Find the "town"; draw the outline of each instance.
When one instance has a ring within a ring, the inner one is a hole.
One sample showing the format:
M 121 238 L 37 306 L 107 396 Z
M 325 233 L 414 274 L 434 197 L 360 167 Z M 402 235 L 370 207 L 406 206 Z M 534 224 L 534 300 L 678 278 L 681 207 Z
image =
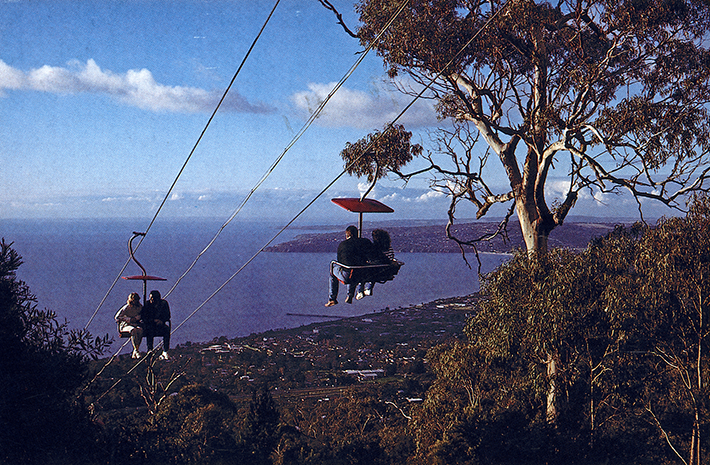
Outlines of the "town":
M 393 393 L 391 401 L 408 403 L 420 401 L 433 376 L 427 369 L 426 353 L 430 348 L 447 340 L 462 338 L 464 324 L 475 310 L 478 295 L 443 299 L 407 308 L 387 309 L 372 314 L 340 319 L 311 324 L 292 329 L 276 330 L 231 340 L 221 336 L 207 343 L 188 343 L 178 346 L 171 351 L 171 360 L 153 363 L 157 381 L 165 385 L 171 377 L 181 377 L 170 389 L 175 392 L 180 386 L 195 383 L 205 384 L 214 390 L 228 394 L 234 401 L 247 401 L 257 386 L 267 386 L 275 400 L 281 403 L 297 402 L 306 399 L 329 400 L 359 386 L 375 383 L 397 387 L 387 391 Z M 142 374 L 126 381 L 96 406 L 105 410 L 146 407 L 135 386 L 145 384 Z M 133 361 L 124 354 L 113 367 L 109 367 L 96 384 L 102 387 L 109 386 Z

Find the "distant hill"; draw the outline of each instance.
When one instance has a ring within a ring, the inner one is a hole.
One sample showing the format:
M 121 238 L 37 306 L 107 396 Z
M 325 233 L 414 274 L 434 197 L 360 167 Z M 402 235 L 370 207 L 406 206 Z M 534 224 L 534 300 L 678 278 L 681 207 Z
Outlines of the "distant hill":
M 421 253 L 459 253 L 459 248 L 455 242 L 446 238 L 445 225 L 413 225 L 407 226 L 392 226 L 384 228 L 390 233 L 394 252 Z M 549 240 L 550 247 L 562 247 L 574 249 L 584 249 L 592 238 L 605 235 L 615 227 L 615 223 L 593 222 L 575 222 L 565 224 L 552 231 Z M 338 245 L 344 238 L 344 232 L 303 234 L 289 241 L 269 247 L 266 252 L 311 253 L 335 253 Z M 477 248 L 481 252 L 509 253 L 524 246 L 518 222 L 509 223 L 507 239 L 501 235 L 488 242 L 480 242 Z M 472 222 L 455 225 L 454 234 L 461 239 L 468 239 L 478 238 L 495 231 L 498 226 L 498 222 Z M 370 237 L 372 228 L 365 228 L 364 237 Z

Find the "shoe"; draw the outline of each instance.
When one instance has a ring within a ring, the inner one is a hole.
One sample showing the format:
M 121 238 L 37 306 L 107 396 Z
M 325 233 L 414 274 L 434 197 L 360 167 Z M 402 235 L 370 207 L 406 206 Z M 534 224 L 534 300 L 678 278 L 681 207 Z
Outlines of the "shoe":
M 329 300 L 325 305 L 325 307 L 330 307 L 338 304 L 337 300 Z
M 365 296 L 366 295 L 362 293 L 364 292 L 359 292 L 357 293 L 355 298 L 358 300 L 360 300 L 364 298 Z
M 169 356 L 167 352 L 165 351 L 164 350 L 160 356 L 159 355 L 159 360 L 168 360 L 169 358 Z
M 370 289 L 365 289 L 364 291 L 364 295 L 367 296 L 371 296 L 372 294 L 372 290 Z
M 131 357 L 134 359 L 138 359 L 141 358 L 141 355 L 139 351 L 135 350 L 134 350 Z
M 352 296 L 348 296 L 345 300 L 345 303 L 350 304 L 352 303 L 352 298 L 353 300 Z

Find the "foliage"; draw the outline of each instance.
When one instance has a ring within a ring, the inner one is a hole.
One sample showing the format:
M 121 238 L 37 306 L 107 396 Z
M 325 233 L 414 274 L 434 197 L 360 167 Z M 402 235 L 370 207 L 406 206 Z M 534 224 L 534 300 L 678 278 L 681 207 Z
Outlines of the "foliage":
M 394 125 L 386 128 L 383 132 L 377 131 L 353 143 L 347 143 L 345 149 L 340 153 L 345 162 L 347 174 L 359 176 L 367 176 L 367 180 L 371 183 L 385 176 L 389 171 L 398 172 L 401 168 L 412 160 L 414 156 L 421 155 L 422 147 L 417 144 L 411 145 L 411 132 L 406 131 L 402 125 Z
M 98 435 L 87 410 L 75 396 L 87 377 L 87 363 L 90 358 L 98 357 L 110 342 L 109 337 L 95 338 L 85 331 L 69 330 L 67 323 L 58 323 L 55 312 L 37 309 L 36 299 L 26 284 L 17 278 L 16 273 L 23 260 L 4 238 L 0 243 L 0 354 L 0 435 L 0 461 L 11 463 L 35 463 L 39 461 L 77 463 L 92 446 Z
M 411 0 L 379 41 L 374 40 L 402 3 L 396 0 L 363 0 L 356 6 L 362 26 L 356 32 L 363 45 L 373 45 L 393 78 L 404 73 L 416 83 L 429 88 L 438 102 L 439 117 L 446 119 L 427 158 L 434 188 L 450 195 L 449 218 L 453 223 L 456 205 L 463 200 L 475 204 L 480 218 L 494 205 L 513 202 L 508 214 L 517 213 L 528 251 L 546 251 L 549 232 L 562 223 L 582 192 L 615 192 L 627 189 L 639 200 L 647 197 L 681 209 L 688 193 L 708 190 L 707 164 L 710 160 L 710 48 L 706 38 L 710 25 L 710 5 L 704 0 L 541 1 L 527 0 L 501 1 Z M 547 201 L 545 192 L 552 175 L 566 180 L 566 191 L 559 200 Z M 509 186 L 494 189 L 495 170 L 504 172 Z M 401 163 L 406 146 L 392 155 Z M 354 170 L 357 175 L 373 173 Z
M 253 391 L 252 399 L 246 419 L 245 426 L 241 434 L 241 443 L 244 450 L 244 458 L 246 462 L 256 465 L 272 463 L 270 457 L 279 442 L 279 426 L 280 414 L 272 397 L 266 386 L 262 385 L 259 389 Z
M 156 364 L 159 359 L 156 351 L 149 354 L 147 361 L 146 374 L 144 382 L 139 384 L 140 393 L 151 416 L 156 415 L 161 403 L 167 399 L 171 388 L 175 384 L 186 374 L 184 372 L 172 373 L 169 380 L 165 384 L 156 377 Z
M 710 265 L 710 202 L 705 198 L 695 200 L 687 217 L 663 219 L 653 228 L 640 225 L 617 229 L 579 253 L 554 249 L 541 258 L 520 253 L 485 279 L 480 310 L 465 327 L 470 340 L 433 348 L 428 357 L 437 377 L 422 406 L 413 417 L 418 456 L 422 462 L 513 463 L 561 461 L 567 463 L 609 459 L 623 463 L 660 462 L 679 460 L 692 465 L 706 458 L 708 440 L 702 435 L 708 424 L 708 377 L 710 373 L 710 357 L 706 350 Z M 537 451 L 537 458 L 531 460 L 529 451 Z
M 660 430 L 669 446 L 679 458 L 691 464 L 700 463 L 704 438 L 700 435 L 708 423 L 708 384 L 710 380 L 710 356 L 707 352 L 707 345 L 710 292 L 708 285 L 710 273 L 710 203 L 707 198 L 694 203 L 687 218 L 666 218 L 644 235 L 636 262 L 637 272 L 644 278 L 637 287 L 641 305 L 631 308 L 635 315 L 634 336 L 643 354 L 639 357 L 645 364 L 647 379 L 655 381 L 645 384 L 642 398 L 644 410 Z
M 385 402 L 381 399 L 386 396 L 374 386 L 367 389 L 354 389 L 339 398 L 322 399 L 312 406 L 299 408 L 288 415 L 285 421 L 293 427 L 282 436 L 276 463 L 329 464 L 338 464 L 342 463 L 375 465 L 405 463 L 412 450 L 412 445 L 407 432 L 407 419 L 400 407 L 391 402 Z
M 214 391 L 202 385 L 191 385 L 183 388 L 176 394 L 161 404 L 151 426 L 146 426 L 143 439 L 147 449 L 139 453 L 152 460 L 163 461 L 167 463 L 211 463 L 218 460 L 224 460 L 238 452 L 235 436 L 238 429 L 238 409 L 226 395 Z

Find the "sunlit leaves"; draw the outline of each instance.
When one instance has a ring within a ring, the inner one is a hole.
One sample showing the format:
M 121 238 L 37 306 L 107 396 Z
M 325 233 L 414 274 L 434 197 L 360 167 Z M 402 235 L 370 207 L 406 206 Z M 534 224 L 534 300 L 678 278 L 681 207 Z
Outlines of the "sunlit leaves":
M 422 147 L 417 144 L 411 144 L 411 132 L 406 131 L 402 125 L 395 125 L 387 128 L 383 131 L 376 131 L 370 134 L 354 143 L 347 143 L 345 149 L 340 153 L 345 162 L 347 173 L 359 177 L 366 176 L 369 182 L 375 181 L 385 176 L 391 171 L 397 172 L 405 165 L 422 152 Z
M 362 25 L 357 33 L 363 44 L 373 44 L 392 76 L 405 72 L 419 84 L 431 84 L 440 116 L 473 130 L 470 145 L 454 150 L 436 150 L 431 156 L 429 173 L 480 179 L 492 204 L 515 201 L 520 222 L 542 238 L 563 222 L 570 208 L 556 210 L 554 216 L 542 193 L 559 154 L 567 151 L 572 160 L 570 168 L 561 163 L 556 175 L 570 179 L 567 208 L 583 189 L 608 192 L 626 188 L 636 197 L 648 197 L 681 208 L 689 191 L 707 191 L 710 174 L 703 169 L 710 161 L 710 48 L 706 33 L 710 28 L 710 5 L 704 0 L 633 0 L 590 2 L 516 0 L 512 1 L 411 0 L 381 39 L 373 41 L 402 3 L 395 0 L 362 0 L 357 7 Z M 488 153 L 497 153 L 512 190 L 492 191 L 488 180 L 497 176 L 490 170 L 483 172 Z M 478 155 L 481 163 L 465 165 L 466 170 L 457 170 L 462 151 Z M 546 241 L 528 244 L 531 252 L 544 252 Z
M 688 464 L 700 455 L 691 438 L 707 428 L 710 412 L 710 355 L 707 350 L 710 292 L 710 199 L 696 198 L 687 217 L 662 219 L 653 227 L 640 224 L 616 228 L 611 234 L 594 240 L 584 252 L 553 250 L 542 256 L 520 253 L 484 279 L 482 304 L 465 329 L 469 340 L 441 346 L 429 352 L 430 362 L 437 376 L 417 417 L 421 440 L 428 444 L 466 445 L 478 454 L 493 454 L 485 430 L 499 428 L 499 424 L 488 419 L 509 415 L 515 419 L 523 417 L 528 439 L 546 434 L 545 402 L 553 394 L 559 411 L 554 436 L 562 444 L 573 444 L 580 455 L 586 447 L 595 456 L 639 457 L 639 451 L 611 450 L 608 446 L 625 442 L 649 444 L 643 453 L 656 458 L 677 453 Z M 555 360 L 555 371 L 546 370 L 550 359 Z

